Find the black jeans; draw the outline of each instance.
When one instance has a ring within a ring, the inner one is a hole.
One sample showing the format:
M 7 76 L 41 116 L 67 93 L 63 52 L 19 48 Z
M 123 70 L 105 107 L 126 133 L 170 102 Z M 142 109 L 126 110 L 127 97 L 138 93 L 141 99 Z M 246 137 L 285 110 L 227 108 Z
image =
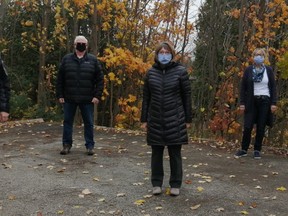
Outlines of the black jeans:
M 170 178 L 169 183 L 171 188 L 180 188 L 182 184 L 183 173 L 182 166 L 182 162 L 181 151 L 182 145 L 170 145 L 172 146 L 168 146 L 167 145 L 168 149 L 170 164 Z M 162 187 L 164 175 L 163 160 L 164 146 L 158 146 L 152 145 L 151 148 L 152 148 L 151 167 L 152 173 L 151 178 L 152 186 L 155 187 L 157 186 Z
M 254 100 L 254 114 L 256 126 L 256 135 L 255 139 L 254 150 L 261 151 L 262 147 L 262 143 L 265 133 L 265 128 L 269 113 L 270 105 L 270 100 L 268 96 L 262 96 L 260 97 L 255 97 Z M 251 133 L 253 128 L 253 124 L 252 124 L 248 127 L 244 127 L 243 135 L 242 140 L 242 150 L 243 150 L 247 151 L 249 147 L 251 140 Z

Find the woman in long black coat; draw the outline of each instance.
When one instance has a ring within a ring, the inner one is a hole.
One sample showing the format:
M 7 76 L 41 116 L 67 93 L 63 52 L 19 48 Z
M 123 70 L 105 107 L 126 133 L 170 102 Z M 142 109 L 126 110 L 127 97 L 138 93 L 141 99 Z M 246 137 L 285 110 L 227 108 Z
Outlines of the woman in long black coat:
M 179 63 L 174 62 L 175 54 L 174 48 L 168 42 L 163 42 L 155 49 L 155 64 L 148 71 L 144 83 L 142 109 L 141 118 L 142 126 L 140 127 L 147 129 L 147 144 L 151 146 L 152 150 L 151 165 L 152 172 L 151 179 L 154 195 L 162 193 L 162 187 L 164 175 L 163 162 L 163 154 L 165 146 L 167 146 L 170 160 L 170 166 L 171 174 L 169 183 L 171 188 L 169 193 L 176 196 L 179 195 L 183 177 L 182 165 L 181 148 L 183 144 L 188 144 L 188 136 L 187 129 L 192 121 L 191 108 L 191 87 L 188 74 L 186 68 Z
M 273 120 L 273 113 L 277 108 L 276 104 L 277 100 L 276 93 L 276 86 L 274 74 L 272 68 L 264 64 L 264 61 L 267 55 L 264 49 L 258 49 L 255 49 L 252 55 L 254 61 L 253 65 L 248 66 L 245 71 L 241 81 L 240 102 L 240 109 L 244 114 L 244 127 L 242 139 L 242 145 L 240 150 L 235 153 L 234 157 L 237 158 L 247 156 L 247 152 L 251 141 L 251 134 L 254 124 L 256 124 L 256 134 L 254 146 L 254 150 L 253 157 L 256 159 L 261 159 L 261 155 L 262 143 L 264 137 L 266 125 L 272 126 Z

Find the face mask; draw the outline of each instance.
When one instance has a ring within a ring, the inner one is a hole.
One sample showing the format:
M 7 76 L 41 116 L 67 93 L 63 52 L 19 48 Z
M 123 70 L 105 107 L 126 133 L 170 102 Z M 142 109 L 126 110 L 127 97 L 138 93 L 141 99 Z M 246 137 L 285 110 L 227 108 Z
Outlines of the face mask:
M 264 57 L 260 55 L 256 55 L 254 58 L 254 63 L 259 64 L 263 64 L 264 62 Z
M 160 54 L 159 52 L 158 57 L 158 59 L 160 63 L 164 65 L 164 64 L 168 64 L 172 59 L 172 54 L 171 53 L 167 54 Z
M 76 46 L 76 50 L 78 50 L 80 52 L 84 52 L 86 49 L 86 43 L 77 43 Z

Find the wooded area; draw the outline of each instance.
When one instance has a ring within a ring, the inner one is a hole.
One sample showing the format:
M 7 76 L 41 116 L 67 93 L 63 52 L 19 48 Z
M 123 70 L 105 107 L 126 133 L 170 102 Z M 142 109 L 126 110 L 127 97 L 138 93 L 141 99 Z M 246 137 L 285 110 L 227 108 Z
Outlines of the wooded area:
M 139 129 L 143 76 L 153 62 L 155 46 L 161 41 L 171 41 L 176 47 L 178 58 L 188 69 L 191 76 L 191 84 L 193 91 L 194 122 L 190 133 L 196 137 L 212 137 L 233 141 L 240 139 L 242 127 L 242 117 L 238 109 L 238 99 L 240 79 L 244 69 L 251 61 L 251 53 L 257 47 L 266 48 L 269 54 L 269 59 L 266 63 L 272 66 L 277 78 L 279 100 L 275 126 L 268 132 L 270 145 L 287 148 L 288 140 L 287 120 L 288 110 L 287 90 L 288 66 L 288 44 L 287 37 L 288 15 L 288 3 L 284 0 L 249 1 L 245 0 L 207 0 L 199 9 L 197 20 L 191 19 L 197 15 L 192 9 L 194 0 L 64 0 L 0 0 L 0 46 L 1 56 L 8 68 L 12 88 L 11 107 L 11 119 L 40 118 L 47 120 L 62 120 L 62 110 L 55 97 L 55 80 L 60 61 L 65 54 L 72 51 L 73 39 L 80 34 L 86 36 L 89 42 L 89 51 L 98 56 L 103 65 L 105 77 L 105 88 L 101 103 L 98 108 L 97 121 L 99 125 L 133 129 Z

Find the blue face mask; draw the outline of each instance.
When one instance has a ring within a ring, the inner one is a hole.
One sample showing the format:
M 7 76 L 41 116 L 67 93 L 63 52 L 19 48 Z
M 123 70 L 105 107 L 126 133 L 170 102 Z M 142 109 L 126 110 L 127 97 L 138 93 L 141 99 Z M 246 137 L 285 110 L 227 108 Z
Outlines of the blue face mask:
M 158 57 L 158 59 L 160 63 L 164 65 L 169 63 L 172 59 L 172 54 L 170 53 L 164 54 L 160 54 L 159 52 Z
M 260 55 L 256 55 L 254 58 L 254 62 L 257 64 L 263 64 L 264 62 L 264 57 Z

